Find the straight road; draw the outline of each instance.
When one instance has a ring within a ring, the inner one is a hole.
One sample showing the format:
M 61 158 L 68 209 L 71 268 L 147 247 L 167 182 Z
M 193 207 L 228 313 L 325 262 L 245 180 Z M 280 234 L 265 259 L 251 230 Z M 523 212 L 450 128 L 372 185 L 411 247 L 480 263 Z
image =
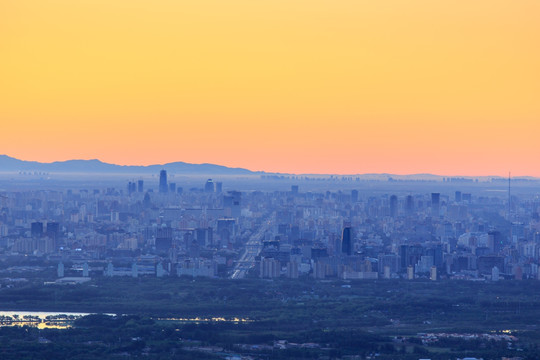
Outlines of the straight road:
M 230 277 L 232 279 L 239 279 L 244 278 L 247 272 L 251 267 L 255 266 L 255 257 L 261 252 L 263 245 L 261 240 L 263 239 L 265 232 L 269 230 L 273 225 L 275 221 L 275 213 L 272 213 L 262 224 L 260 228 L 250 237 L 245 246 L 244 252 L 240 258 L 237 262 L 232 273 Z

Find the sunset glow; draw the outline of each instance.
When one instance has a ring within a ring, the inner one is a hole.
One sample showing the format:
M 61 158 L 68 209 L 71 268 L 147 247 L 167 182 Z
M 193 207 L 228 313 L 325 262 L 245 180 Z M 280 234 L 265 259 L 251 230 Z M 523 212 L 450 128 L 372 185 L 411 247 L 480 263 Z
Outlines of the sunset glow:
M 195 1 L 149 0 L 0 0 L 0 120 L 2 131 L 0 153 L 22 159 L 48 162 L 69 159 L 95 159 L 118 164 L 151 164 L 178 161 L 216 164 L 275 172 L 356 174 L 361 173 L 431 173 L 445 175 L 540 175 L 539 157 L 540 109 L 540 2 L 536 0 L 510 1 L 492 0 L 464 1 L 402 0 L 374 1 L 352 0 L 199 0 Z

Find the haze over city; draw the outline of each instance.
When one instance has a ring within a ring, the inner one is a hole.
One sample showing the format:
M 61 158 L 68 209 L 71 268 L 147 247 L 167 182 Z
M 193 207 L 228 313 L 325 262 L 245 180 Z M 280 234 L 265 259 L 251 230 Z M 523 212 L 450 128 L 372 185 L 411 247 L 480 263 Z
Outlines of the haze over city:
M 0 0 L 0 354 L 2 360 L 200 359 L 225 360 L 312 359 L 323 360 L 531 360 L 540 358 L 540 177 L 538 135 L 540 131 L 540 2 L 536 0 L 505 1 L 393 0 L 46 0 Z

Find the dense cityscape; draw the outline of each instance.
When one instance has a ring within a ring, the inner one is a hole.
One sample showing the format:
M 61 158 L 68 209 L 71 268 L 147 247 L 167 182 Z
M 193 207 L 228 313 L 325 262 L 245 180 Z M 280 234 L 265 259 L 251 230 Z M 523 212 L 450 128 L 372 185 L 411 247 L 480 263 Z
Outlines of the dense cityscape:
M 92 276 L 192 276 L 241 278 L 245 277 L 272 278 L 282 277 L 295 278 L 309 276 L 318 279 L 403 279 L 428 278 L 434 281 L 445 279 L 490 280 L 538 278 L 538 266 L 540 234 L 540 199 L 512 196 L 509 178 L 507 191 L 485 191 L 478 196 L 458 189 L 472 186 L 482 190 L 484 185 L 463 179 L 443 179 L 447 189 L 456 188 L 453 192 L 410 192 L 406 195 L 378 194 L 361 189 L 365 182 L 350 178 L 328 179 L 328 191 L 303 191 L 302 186 L 292 185 L 288 191 L 249 191 L 233 190 L 225 183 L 209 179 L 198 187 L 186 188 L 169 179 L 166 170 L 161 170 L 158 180 L 136 180 L 127 182 L 123 188 L 3 191 L 0 233 L 3 264 L 18 264 L 3 271 L 11 271 L 26 263 L 39 261 L 57 267 L 58 281 L 81 281 Z M 390 180 L 386 183 L 403 194 L 404 185 Z M 503 179 L 494 179 L 489 185 L 505 186 Z M 340 190 L 340 182 L 345 183 L 350 190 Z M 436 187 L 436 183 L 425 182 L 425 188 Z
M 51 173 L 41 170 L 4 173 L 0 179 L 1 190 L 0 239 L 0 338 L 11 339 L 0 350 L 4 358 L 37 357 L 28 344 L 41 343 L 36 351 L 47 349 L 61 358 L 76 358 L 95 350 L 95 357 L 143 356 L 153 358 L 269 359 L 274 358 L 363 359 L 403 359 L 512 358 L 533 358 L 538 346 L 536 329 L 539 249 L 540 231 L 538 180 L 529 178 L 362 175 L 357 176 L 261 174 L 221 175 L 176 173 L 170 169 L 136 175 L 87 173 Z M 13 340 L 19 328 L 31 331 L 25 340 Z M 117 333 L 127 334 L 113 341 Z

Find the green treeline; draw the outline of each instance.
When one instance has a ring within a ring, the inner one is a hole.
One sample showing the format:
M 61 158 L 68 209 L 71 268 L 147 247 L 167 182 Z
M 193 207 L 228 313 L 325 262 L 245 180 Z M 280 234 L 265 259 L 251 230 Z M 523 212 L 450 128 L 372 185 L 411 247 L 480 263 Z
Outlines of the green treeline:
M 113 313 L 120 316 L 92 315 L 77 320 L 72 329 L 65 330 L 0 327 L 0 359 L 44 358 L 77 359 L 141 357 L 146 359 L 173 358 L 223 358 L 229 354 L 249 354 L 262 359 L 324 358 L 337 359 L 355 356 L 362 358 L 377 353 L 379 359 L 428 357 L 434 359 L 477 356 L 485 359 L 516 356 L 534 358 L 540 337 L 536 325 L 540 315 L 540 281 L 503 281 L 496 283 L 484 283 L 461 281 L 436 282 L 420 281 L 339 281 L 317 282 L 310 279 L 277 281 L 170 278 L 100 278 L 81 285 L 45 285 L 37 280 L 18 287 L 0 289 L 0 306 L 2 310 Z M 453 337 L 426 344 L 421 341 L 421 333 L 501 333 L 508 329 L 519 341 L 469 340 Z M 243 322 L 188 323 L 169 318 L 196 318 L 247 319 Z M 282 348 L 274 346 L 280 339 L 286 346 Z

